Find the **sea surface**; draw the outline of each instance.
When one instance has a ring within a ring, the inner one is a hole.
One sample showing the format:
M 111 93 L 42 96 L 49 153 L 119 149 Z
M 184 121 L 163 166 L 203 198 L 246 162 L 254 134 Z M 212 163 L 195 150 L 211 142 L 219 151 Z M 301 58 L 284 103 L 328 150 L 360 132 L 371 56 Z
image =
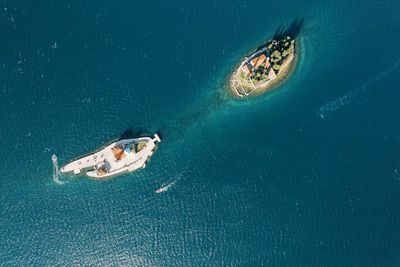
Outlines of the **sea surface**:
M 62 265 L 209 266 L 400 266 L 400 2 L 396 0 L 303 0 L 257 1 L 253 0 L 177 1 L 55 1 L 51 0 L 31 1 L 2 0 L 0 7 L 0 265 L 29 266 Z M 297 38 L 299 60 L 293 74 L 285 84 L 270 93 L 245 100 L 233 99 L 227 92 L 227 81 L 234 67 L 247 54 L 279 31 L 294 25 L 300 26 Z M 55 178 L 51 156 L 55 153 L 61 166 L 122 136 L 152 134 L 158 131 L 162 141 L 145 169 L 103 181 L 96 181 L 83 176 L 62 175 Z M 159 195 L 154 191 L 167 184 L 169 189 Z

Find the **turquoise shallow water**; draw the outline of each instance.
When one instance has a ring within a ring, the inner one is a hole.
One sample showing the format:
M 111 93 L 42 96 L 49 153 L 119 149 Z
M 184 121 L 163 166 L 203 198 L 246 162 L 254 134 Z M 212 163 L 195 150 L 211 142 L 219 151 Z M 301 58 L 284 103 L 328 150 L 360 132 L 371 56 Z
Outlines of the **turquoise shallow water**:
M 2 39 L 0 46 L 1 63 L 0 190 L 0 262 L 6 265 L 32 265 L 111 264 L 149 266 L 344 266 L 397 266 L 400 262 L 398 248 L 400 244 L 400 156 L 399 86 L 400 60 L 397 51 L 400 44 L 400 5 L 398 1 L 270 1 L 176 1 L 165 3 L 90 1 L 83 3 L 59 3 L 44 0 L 37 3 L 18 3 L 4 0 L 0 5 Z M 225 86 L 230 73 L 242 56 L 275 33 L 280 26 L 287 27 L 296 19 L 303 21 L 298 40 L 301 45 L 300 58 L 297 68 L 287 83 L 269 94 L 243 101 L 232 100 L 226 93 Z M 130 128 L 133 132 L 152 133 L 159 130 L 163 140 L 146 169 L 104 181 L 96 181 L 81 177 L 60 177 L 66 184 L 60 185 L 53 181 L 51 155 L 56 154 L 61 165 L 114 139 Z M 176 182 L 164 194 L 155 194 L 154 190 L 171 182 Z

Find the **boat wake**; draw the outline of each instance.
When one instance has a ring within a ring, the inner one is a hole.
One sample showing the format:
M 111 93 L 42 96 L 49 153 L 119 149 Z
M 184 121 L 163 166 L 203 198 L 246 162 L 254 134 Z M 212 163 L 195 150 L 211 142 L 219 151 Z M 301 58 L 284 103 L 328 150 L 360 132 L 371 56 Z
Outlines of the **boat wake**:
M 60 185 L 63 185 L 67 182 L 62 181 L 59 179 L 60 175 L 59 167 L 58 165 L 57 156 L 55 155 L 52 156 L 53 170 L 53 181 Z
M 155 191 L 155 193 L 158 193 L 156 194 L 168 191 L 169 188 L 175 185 L 176 182 L 180 180 L 180 177 L 174 180 L 175 181 L 170 182 L 166 185 L 164 186 L 163 184 L 162 187 Z
M 344 106 L 348 104 L 365 89 L 365 85 L 363 85 L 349 92 L 344 95 L 326 103 L 319 108 L 318 114 L 322 120 L 323 118 L 330 116 L 334 112 Z
M 400 59 L 390 67 L 384 71 L 380 73 L 368 81 L 356 88 L 356 89 L 352 90 L 344 95 L 337 98 L 322 105 L 317 113 L 321 119 L 323 119 L 331 115 L 336 111 L 345 106 L 349 104 L 357 97 L 362 93 L 370 86 L 374 83 L 379 81 L 386 76 L 399 68 L 400 64 Z

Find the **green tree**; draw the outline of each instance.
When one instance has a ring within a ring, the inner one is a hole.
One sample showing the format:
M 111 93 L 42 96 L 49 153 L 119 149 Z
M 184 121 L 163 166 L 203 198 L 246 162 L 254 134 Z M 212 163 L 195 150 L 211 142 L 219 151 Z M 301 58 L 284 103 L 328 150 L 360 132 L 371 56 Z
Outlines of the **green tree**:
M 278 71 L 281 67 L 282 66 L 278 64 L 274 64 L 273 67 L 273 69 Z
M 271 53 L 271 57 L 275 57 L 281 53 L 277 50 L 274 50 L 272 54 Z

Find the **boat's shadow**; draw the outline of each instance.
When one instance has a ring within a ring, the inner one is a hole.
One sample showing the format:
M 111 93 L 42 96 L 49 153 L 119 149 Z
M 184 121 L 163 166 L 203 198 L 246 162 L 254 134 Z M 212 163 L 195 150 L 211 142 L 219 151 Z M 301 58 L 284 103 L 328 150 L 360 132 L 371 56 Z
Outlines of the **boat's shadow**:
M 119 140 L 126 139 L 130 139 L 137 138 L 145 136 L 153 135 L 155 133 L 153 132 L 148 132 L 143 130 L 143 129 L 136 131 L 132 128 L 129 128 L 127 129 L 119 135 Z M 161 132 L 159 130 L 155 132 L 161 139 L 162 140 L 163 140 L 163 136 Z

